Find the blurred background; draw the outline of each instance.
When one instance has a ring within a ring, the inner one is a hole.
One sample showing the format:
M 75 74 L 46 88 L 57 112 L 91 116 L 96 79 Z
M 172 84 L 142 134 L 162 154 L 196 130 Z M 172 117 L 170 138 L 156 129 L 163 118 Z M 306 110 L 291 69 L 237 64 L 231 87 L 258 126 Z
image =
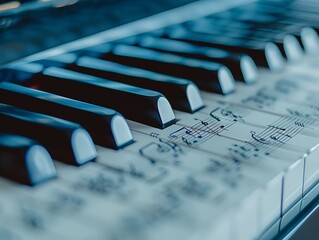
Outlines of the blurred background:
M 0 0 L 0 65 L 40 51 L 46 49 L 84 37 L 101 31 L 155 14 L 194 1 L 190 0 L 176 0 L 172 1 L 166 0 L 154 0 L 150 1 L 138 0 L 130 1 L 132 0 L 28 0 L 14 1 Z

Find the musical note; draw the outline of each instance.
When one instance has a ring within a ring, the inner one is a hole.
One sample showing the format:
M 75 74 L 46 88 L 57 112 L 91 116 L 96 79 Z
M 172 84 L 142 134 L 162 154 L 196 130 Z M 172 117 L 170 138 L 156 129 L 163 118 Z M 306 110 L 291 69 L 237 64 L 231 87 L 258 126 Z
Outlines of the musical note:
M 266 88 L 262 88 L 258 90 L 255 95 L 250 96 L 246 98 L 241 101 L 244 104 L 248 104 L 253 105 L 259 108 L 263 109 L 264 107 L 268 107 L 272 105 L 277 101 L 276 97 L 272 95 L 268 92 Z
M 298 84 L 295 83 L 285 79 L 280 79 L 280 80 L 276 82 L 273 89 L 277 92 L 283 94 L 289 94 L 298 89 Z
M 170 151 L 170 150 L 167 146 L 160 144 L 156 144 L 156 152 L 159 153 L 165 153 Z
M 213 111 L 211 111 L 210 114 L 211 117 L 217 121 L 221 121 L 221 119 L 217 116 L 213 114 Z
M 241 162 L 240 158 L 245 160 L 249 158 L 248 154 L 246 154 L 250 151 L 246 151 L 241 149 L 237 149 L 237 145 L 233 145 L 235 146 L 228 148 L 230 155 L 233 159 L 239 162 Z
M 169 134 L 169 137 L 172 138 L 176 139 L 180 137 L 179 135 L 185 135 L 183 134 L 193 135 L 191 130 L 185 127 L 183 127 Z
M 198 141 L 197 140 L 193 140 L 191 141 L 187 139 L 184 137 L 182 137 L 182 141 L 188 145 L 190 147 L 194 147 L 194 146 Z
M 110 174 L 110 170 L 109 173 L 107 174 L 102 173 L 104 172 L 99 172 L 99 173 L 93 176 L 88 176 L 84 178 L 83 178 L 78 182 L 74 184 L 74 189 L 79 190 L 85 190 L 91 192 L 97 193 L 103 195 L 107 195 L 112 193 L 118 190 L 125 185 L 124 173 L 120 172 L 112 172 L 115 174 Z
M 172 206 L 175 210 L 176 208 L 176 207 L 180 205 L 182 201 L 176 192 L 172 191 L 174 190 L 168 187 L 166 187 L 163 192 L 164 195 L 166 200 L 168 201 L 170 206 Z
M 292 138 L 292 136 L 288 134 L 280 132 L 277 132 L 275 133 L 281 135 L 285 137 Z
M 214 135 L 218 135 L 220 131 L 221 130 L 222 130 L 226 127 L 223 125 L 216 126 L 217 125 L 216 124 L 211 124 L 212 126 L 210 126 L 209 122 L 196 118 L 193 119 L 199 121 L 202 126 L 204 126 L 205 130 L 204 131 L 209 133 L 212 134 L 211 137 Z M 198 138 L 202 138 L 201 134 Z M 222 121 L 218 118 L 219 120 L 217 121 Z M 214 125 L 215 125 L 215 127 L 213 127 Z
M 289 114 L 293 116 L 299 117 L 303 117 L 307 118 L 311 116 L 310 115 L 306 113 L 303 113 L 300 111 L 288 108 L 286 109 Z
M 254 131 L 250 131 L 251 135 L 251 137 L 255 140 L 260 143 L 269 145 L 271 143 L 268 141 L 264 138 L 260 136 Z
M 188 176 L 184 181 L 180 182 L 178 186 L 177 186 L 182 192 L 183 193 L 190 196 L 197 197 L 202 199 L 207 197 L 212 190 L 212 188 L 210 184 L 206 182 L 202 182 L 196 179 L 192 176 Z
M 156 163 L 156 159 L 161 158 L 169 159 L 173 164 L 177 166 L 180 165 L 180 156 L 185 154 L 185 153 L 182 147 L 176 143 L 170 141 L 162 140 L 164 139 L 159 139 L 158 138 L 159 142 L 151 142 L 139 149 L 139 154 L 148 160 L 151 164 L 155 164 Z
M 29 207 L 23 206 L 21 210 L 21 216 L 22 220 L 26 227 L 31 228 L 33 229 L 31 230 L 43 230 L 45 229 L 45 225 L 43 217 L 39 212 L 37 212 Z
M 145 174 L 137 169 L 136 168 L 134 164 L 132 163 L 130 163 L 129 166 L 129 172 L 132 176 L 141 178 L 145 178 Z
M 271 139 L 279 142 L 283 144 L 286 143 L 280 140 L 279 139 L 279 138 L 273 135 L 270 136 Z
M 180 155 L 185 154 L 185 153 L 181 146 L 176 143 L 170 141 L 162 140 L 164 139 L 159 139 L 160 142 L 166 145 L 173 151 L 175 156 L 176 156 Z
M 228 110 L 226 109 L 222 109 L 221 112 L 222 115 L 226 117 L 230 117 L 233 118 L 234 122 L 236 119 L 236 121 L 241 118 L 242 118 L 242 116 L 234 114 L 233 111 Z
M 256 144 L 250 141 L 245 141 L 245 143 L 253 147 L 255 151 L 259 151 L 259 148 L 255 145 Z
M 194 118 L 195 121 L 199 121 L 203 126 L 207 127 L 209 124 L 208 122 L 197 118 Z M 220 121 L 220 120 L 219 119 L 219 121 Z
M 248 146 L 240 146 L 240 149 L 246 152 L 248 152 L 252 150 L 253 149 L 246 147 Z
M 273 125 L 268 125 L 269 127 L 282 131 L 286 131 L 286 129 L 284 128 Z
M 159 136 L 159 134 L 154 132 L 151 132 L 150 135 L 151 137 L 158 138 Z
M 154 142 L 150 142 L 139 150 L 140 155 L 149 159 L 151 163 L 155 164 L 153 163 L 157 162 L 151 157 L 147 154 L 145 153 L 148 152 L 151 150 L 155 153 L 161 154 L 166 153 L 170 151 L 170 149 L 169 147 L 162 144 L 161 144 Z
M 231 160 L 226 162 L 225 161 L 221 161 L 211 158 L 209 160 L 210 163 L 206 169 L 206 171 L 208 171 L 210 173 L 218 174 L 218 173 L 227 175 L 228 176 L 229 176 L 235 173 L 232 172 L 239 172 L 240 170 L 240 166 L 241 162 L 237 160 L 233 159 L 229 159 Z
M 199 142 L 196 140 L 199 139 L 203 138 L 202 134 L 201 134 L 197 131 L 193 129 L 185 128 L 187 127 L 183 127 L 169 134 L 169 137 L 177 140 L 179 138 L 184 142 L 189 145 L 193 145 L 190 143 L 195 143 Z M 187 137 L 191 137 L 191 141 L 190 139 L 187 139 Z

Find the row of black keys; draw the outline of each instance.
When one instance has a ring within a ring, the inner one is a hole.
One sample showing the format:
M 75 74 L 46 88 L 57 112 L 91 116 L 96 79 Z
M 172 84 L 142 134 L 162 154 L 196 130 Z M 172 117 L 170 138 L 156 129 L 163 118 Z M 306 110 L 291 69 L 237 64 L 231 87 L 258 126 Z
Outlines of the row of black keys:
M 163 129 L 176 121 L 170 103 L 176 109 L 193 113 L 204 106 L 196 85 L 203 90 L 218 93 L 227 94 L 235 90 L 234 79 L 252 84 L 257 78 L 257 69 L 253 60 L 260 66 L 274 66 L 278 71 L 282 55 L 277 53 L 286 53 L 298 47 L 302 50 L 304 42 L 317 40 L 304 38 L 294 32 L 290 37 L 296 40 L 286 42 L 275 39 L 272 45 L 267 45 L 276 35 L 258 41 L 254 38 L 241 37 L 247 44 L 236 44 L 235 38 L 227 36 L 227 41 L 218 41 L 218 36 L 209 32 L 199 34 L 191 28 L 200 26 L 204 21 L 212 30 L 213 22 L 208 18 L 176 26 L 169 27 L 155 32 L 120 40 L 114 43 L 108 43 L 47 59 L 1 70 L 2 79 L 13 83 L 4 82 L 0 84 L 0 117 L 1 147 L 0 175 L 8 177 L 17 181 L 33 185 L 51 178 L 55 175 L 54 165 L 45 147 L 54 158 L 70 164 L 81 165 L 96 158 L 96 151 L 93 143 L 116 149 L 121 148 L 133 142 L 128 126 L 123 116 L 116 111 L 121 112 L 126 118 Z M 243 32 L 244 27 L 237 27 L 238 32 Z M 45 148 L 38 145 L 34 140 L 42 144 Z M 53 118 L 46 115 L 57 117 L 62 119 Z M 274 48 L 278 50 L 274 55 Z M 267 30 L 272 31 L 271 26 Z M 243 21 L 242 26 L 247 23 Z

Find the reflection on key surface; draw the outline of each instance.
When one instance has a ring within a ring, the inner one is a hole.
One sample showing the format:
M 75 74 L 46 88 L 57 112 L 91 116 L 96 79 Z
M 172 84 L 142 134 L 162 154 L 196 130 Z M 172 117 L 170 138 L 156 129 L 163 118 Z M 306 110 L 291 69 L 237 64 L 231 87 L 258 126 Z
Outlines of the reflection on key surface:
M 43 182 L 51 179 L 55 177 L 56 173 L 52 160 L 46 149 L 33 140 L 17 135 L 8 134 L 0 133 L 0 176 L 6 177 L 15 181 L 26 184 L 32 185 L 36 185 Z
M 114 109 L 122 113 L 125 117 L 161 128 L 171 125 L 176 119 L 169 103 L 161 93 L 154 91 L 100 78 L 55 67 L 46 68 L 42 73 L 42 68 L 37 68 L 36 71 L 30 70 L 29 66 L 43 66 L 39 64 L 25 64 L 14 69 L 6 69 L 4 74 L 6 78 L 11 78 L 16 83 L 53 93 L 78 100 L 105 107 Z
M 185 42 L 162 38 L 158 38 L 146 35 L 139 38 L 137 38 L 136 42 L 143 47 L 171 53 L 175 53 L 175 54 L 188 57 L 201 59 L 214 62 L 218 62 L 226 65 L 231 71 L 235 79 L 243 81 L 247 83 L 251 83 L 257 80 L 257 69 L 255 64 L 251 58 L 247 55 L 234 54 L 221 49 L 205 47 L 201 47 L 191 44 Z
M 85 56 L 79 57 L 74 53 L 59 55 L 40 62 L 48 66 L 55 66 L 59 65 L 62 67 L 73 71 L 85 73 L 107 79 L 149 89 L 160 92 L 166 96 L 174 108 L 184 111 L 194 112 L 203 107 L 203 105 L 199 91 L 195 85 L 191 81 L 184 79 L 161 74 L 145 70 L 140 68 L 136 68 L 125 65 L 96 58 L 95 53 L 84 50 L 77 54 Z M 90 57 L 85 55 L 92 55 L 95 57 Z M 189 94 L 190 91 L 193 94 Z
M 8 105 L 0 104 L 0 131 L 15 134 L 22 135 L 38 141 L 46 147 L 51 155 L 56 159 L 74 165 L 81 165 L 95 159 L 97 155 L 95 147 L 91 138 L 87 131 L 77 124 L 56 118 L 16 108 Z
M 95 143 L 103 146 L 115 148 L 121 148 L 132 142 L 132 136 L 125 120 L 119 113 L 113 110 L 82 102 L 66 98 L 56 95 L 10 83 L 4 82 L 0 84 L 0 102 L 16 106 L 28 110 L 50 115 L 78 123 L 85 127 L 92 136 Z

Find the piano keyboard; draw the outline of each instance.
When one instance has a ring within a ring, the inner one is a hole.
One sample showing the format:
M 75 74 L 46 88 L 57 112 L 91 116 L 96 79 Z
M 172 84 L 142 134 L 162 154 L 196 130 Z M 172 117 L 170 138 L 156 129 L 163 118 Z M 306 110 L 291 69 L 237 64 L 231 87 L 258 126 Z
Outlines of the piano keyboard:
M 319 193 L 319 153 L 318 60 L 319 42 L 318 7 L 314 1 L 223 1 L 199 1 L 36 54 L 2 66 L 0 72 L 0 240 L 41 239 L 108 239 L 112 240 L 163 239 L 270 239 L 278 237 L 305 211 L 316 201 Z

